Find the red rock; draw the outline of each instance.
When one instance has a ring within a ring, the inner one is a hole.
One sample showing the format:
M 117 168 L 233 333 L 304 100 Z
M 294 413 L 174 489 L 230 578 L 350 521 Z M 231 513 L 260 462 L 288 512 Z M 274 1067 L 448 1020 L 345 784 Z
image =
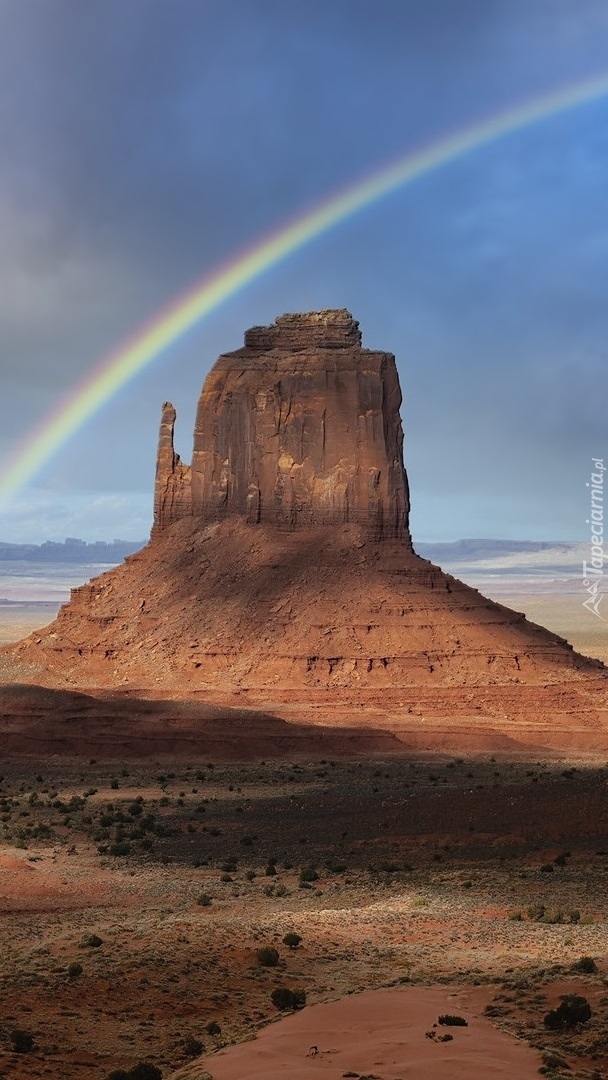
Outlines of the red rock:
M 394 355 L 362 349 L 358 325 L 345 310 L 281 316 L 273 326 L 248 330 L 244 348 L 220 357 L 205 381 L 197 412 L 191 474 L 174 455 L 172 434 L 175 415 L 171 406 L 164 406 L 158 455 L 154 531 L 191 514 L 204 525 L 235 514 L 253 524 L 261 522 L 287 528 L 354 522 L 369 527 L 378 540 L 389 536 L 409 540 L 408 526 L 409 500 L 406 476 L 402 461 L 401 396 Z
M 159 437 L 154 498 L 154 521 L 156 527 L 163 528 L 191 512 L 191 469 L 182 463 L 179 455 L 175 453 L 173 440 L 176 415 L 175 409 L 171 403 L 167 402 L 163 406 Z
M 608 748 L 607 672 L 599 662 L 577 655 L 565 641 L 451 577 L 413 552 L 408 531 L 408 489 L 402 460 L 401 397 L 393 355 L 361 349 L 358 326 L 346 311 L 283 316 L 271 327 L 248 330 L 244 348 L 221 357 L 208 376 L 198 406 L 192 467 L 183 465 L 173 450 L 174 407 L 163 408 L 155 494 L 155 522 L 151 543 L 120 566 L 75 591 L 52 625 L 0 653 L 0 677 L 51 685 L 118 690 L 159 699 L 182 697 L 221 706 L 252 706 L 291 721 L 392 732 L 409 747 L 508 749 L 526 744 L 584 750 Z

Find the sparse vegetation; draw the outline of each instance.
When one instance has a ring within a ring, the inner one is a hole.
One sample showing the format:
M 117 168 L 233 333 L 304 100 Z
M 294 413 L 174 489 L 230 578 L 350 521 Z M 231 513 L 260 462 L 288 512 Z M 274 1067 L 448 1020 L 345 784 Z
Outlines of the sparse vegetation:
M 184 1055 L 189 1058 L 194 1058 L 200 1056 L 204 1051 L 204 1044 L 199 1040 L 190 1034 L 184 1039 L 183 1048 Z
M 292 989 L 284 987 L 278 987 L 273 990 L 271 994 L 271 1000 L 273 1005 L 278 1009 L 282 1011 L 291 1010 L 295 1010 L 303 1007 L 306 1002 L 306 992 L 300 989 Z
M 302 937 L 298 934 L 294 932 L 289 932 L 283 936 L 282 942 L 289 948 L 293 950 L 297 949 L 302 941 Z
M 23 1054 L 31 1052 L 34 1048 L 35 1044 L 34 1035 L 27 1030 L 16 1028 L 11 1031 L 9 1036 L 13 1051 L 19 1054 Z
M 573 1027 L 587 1022 L 592 1014 L 591 1008 L 587 999 L 578 995 L 572 994 L 570 995 L 562 995 L 560 1005 L 546 1014 L 543 1021 L 546 1028 L 554 1031 Z
M 589 974 L 596 973 L 598 970 L 597 964 L 593 958 L 589 956 L 581 956 L 579 960 L 575 961 L 572 965 L 571 970 L 578 973 L 585 974 Z
M 299 878 L 300 882 L 310 883 L 319 880 L 319 873 L 312 867 L 308 866 L 304 867 L 300 870 Z
M 516 833 L 503 827 L 500 789 L 487 800 L 494 773 L 487 763 L 447 764 L 338 762 L 332 766 L 218 765 L 193 787 L 194 769 L 165 773 L 161 788 L 147 769 L 133 770 L 116 791 L 102 765 L 75 780 L 52 774 L 32 799 L 32 781 L 6 781 L 0 789 L 0 837 L 25 866 L 36 863 L 36 881 L 51 880 L 60 904 L 61 935 L 57 936 L 54 915 L 16 910 L 10 921 L 19 933 L 4 959 L 5 1008 L 15 1027 L 26 1028 L 33 987 L 42 1005 L 36 1012 L 35 1043 L 59 1047 L 44 1063 L 49 1080 L 62 1080 L 72 1069 L 69 1055 L 96 1046 L 100 1078 L 114 1068 L 131 1080 L 133 1066 L 125 1066 L 123 1031 L 114 1014 L 128 1016 L 133 1054 L 148 1055 L 166 1072 L 177 1068 L 205 1042 L 208 1050 L 249 1035 L 274 1012 L 289 1012 L 306 1002 L 301 982 L 322 999 L 327 986 L 342 994 L 365 985 L 433 980 L 445 943 L 463 967 L 459 977 L 482 983 L 490 974 L 505 987 L 486 1012 L 517 1033 L 530 1031 L 540 1046 L 550 1031 L 542 1022 L 549 1009 L 552 981 L 572 976 L 583 995 L 587 979 L 596 987 L 591 1020 L 550 1030 L 558 1053 L 573 1064 L 586 1047 L 601 1071 L 608 1062 L 599 1034 L 608 1017 L 608 1002 L 595 1004 L 601 986 L 592 953 L 600 957 L 608 905 L 608 861 L 600 838 L 577 844 L 571 826 L 581 815 L 559 808 L 569 832 L 550 849 L 539 846 L 538 820 L 518 821 Z M 512 970 L 492 967 L 492 956 L 484 951 L 473 970 L 468 966 L 481 911 L 492 919 L 502 951 L 511 955 Z M 91 859 L 102 870 L 95 892 L 95 932 L 86 931 L 80 903 L 72 915 L 72 898 L 91 881 Z M 381 899 L 366 908 L 370 935 L 352 947 L 348 910 Z M 190 997 L 200 1010 L 180 1032 L 168 1001 Z M 400 911 L 405 897 L 412 915 L 406 940 L 395 933 L 393 897 Z M 434 799 L 447 799 L 438 835 L 426 801 L 431 786 Z M 508 766 L 509 796 L 532 783 L 517 767 Z M 94 1000 L 104 1043 L 90 1026 L 92 986 L 112 988 Z M 353 788 L 371 799 L 358 821 L 352 818 Z M 448 801 L 460 785 L 467 789 L 466 816 Z M 319 909 L 335 911 L 326 935 L 319 932 Z M 470 808 L 476 799 L 486 800 L 483 830 Z M 578 909 L 577 876 L 580 869 L 586 885 L 584 910 Z M 128 843 L 129 858 L 110 856 L 111 847 Z M 606 773 L 597 779 L 597 799 L 605 798 Z M 438 1024 L 434 1038 L 439 1043 L 451 1029 Z M 429 910 L 433 912 L 433 937 L 426 936 Z M 556 873 L 538 874 L 550 860 Z M 580 789 L 569 779 L 566 798 Z M 20 1065 L 40 1064 L 26 1053 Z M 555 963 L 555 941 L 560 940 L 560 964 Z M 267 948 L 275 963 L 260 962 Z M 315 815 L 321 789 L 323 814 Z M 545 773 L 536 770 L 541 792 Z M 302 935 L 315 946 L 302 949 Z M 3 1050 L 12 1045 L 5 1031 Z
M 163 1080 L 163 1075 L 161 1070 L 152 1064 L 145 1062 L 141 1062 L 127 1070 L 115 1070 L 107 1076 L 107 1080 Z
M 97 949 L 103 945 L 103 939 L 98 935 L 94 933 L 89 933 L 82 938 L 81 943 L 81 947 Z
M 274 948 L 267 945 L 256 950 L 256 959 L 258 964 L 267 967 L 276 967 L 279 961 L 279 952 Z

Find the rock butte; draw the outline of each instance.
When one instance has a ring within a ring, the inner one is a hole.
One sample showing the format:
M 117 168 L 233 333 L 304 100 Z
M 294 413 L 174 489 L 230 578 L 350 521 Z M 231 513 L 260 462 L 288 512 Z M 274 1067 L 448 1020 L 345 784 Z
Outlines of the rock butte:
M 362 348 L 358 324 L 346 310 L 284 315 L 271 326 L 248 330 L 243 348 L 221 356 L 206 379 L 198 406 L 191 466 L 182 463 L 173 446 L 174 408 L 163 406 L 155 488 L 154 523 L 150 543 L 122 565 L 75 590 L 53 624 L 0 653 L 0 679 L 82 689 L 93 688 L 158 700 L 170 698 L 260 709 L 286 720 L 389 731 L 409 747 L 513 749 L 521 745 L 586 751 L 608 747 L 607 672 L 600 663 L 576 654 L 566 641 L 478 593 L 413 553 L 408 526 L 409 494 L 402 456 L 401 395 L 394 356 Z
M 409 499 L 402 455 L 403 438 L 399 413 L 401 395 L 394 355 L 362 349 L 358 325 L 346 310 L 281 316 L 272 327 L 256 327 L 246 332 L 244 348 L 220 357 L 206 380 L 198 405 L 191 467 L 183 465 L 173 448 L 174 407 L 168 402 L 163 407 L 157 464 L 153 534 L 184 517 L 196 517 L 200 528 L 233 516 L 251 524 L 267 524 L 287 529 L 350 523 L 362 523 L 375 539 L 400 538 L 410 544 L 408 528 Z

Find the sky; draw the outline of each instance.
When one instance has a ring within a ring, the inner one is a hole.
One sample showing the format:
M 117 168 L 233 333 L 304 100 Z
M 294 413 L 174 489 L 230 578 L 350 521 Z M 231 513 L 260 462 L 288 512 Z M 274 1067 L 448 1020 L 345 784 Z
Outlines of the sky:
M 0 455 L 8 463 L 101 360 L 197 281 L 320 201 L 398 157 L 518 104 L 608 71 L 608 4 L 603 0 L 215 0 L 0 0 Z M 65 538 L 145 540 L 149 529 L 160 408 L 166 399 L 177 407 L 176 448 L 190 461 L 195 406 L 204 378 L 219 354 L 241 346 L 246 327 L 270 323 L 280 313 L 346 306 L 360 322 L 365 346 L 395 353 L 402 383 L 405 460 L 411 486 L 413 540 L 446 541 L 466 537 L 580 540 L 587 536 L 590 459 L 607 457 L 605 374 L 608 366 L 608 100 L 608 95 L 537 123 L 461 157 L 361 210 L 248 284 L 152 361 L 52 455 L 20 490 L 0 503 L 0 541 L 31 542 Z

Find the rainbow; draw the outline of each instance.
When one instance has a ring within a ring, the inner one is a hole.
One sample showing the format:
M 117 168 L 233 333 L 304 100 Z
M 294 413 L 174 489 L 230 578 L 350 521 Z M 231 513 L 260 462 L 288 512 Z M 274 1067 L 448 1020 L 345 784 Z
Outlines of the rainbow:
M 282 226 L 198 282 L 102 359 L 73 390 L 67 399 L 30 434 L 11 460 L 0 485 L 0 496 L 5 498 L 16 493 L 71 436 L 130 380 L 186 332 L 252 281 L 330 229 L 403 186 L 475 150 L 531 125 L 608 94 L 608 75 L 602 75 L 549 93 L 516 106 L 434 142 L 421 150 L 409 152 L 329 197 L 291 222 Z

